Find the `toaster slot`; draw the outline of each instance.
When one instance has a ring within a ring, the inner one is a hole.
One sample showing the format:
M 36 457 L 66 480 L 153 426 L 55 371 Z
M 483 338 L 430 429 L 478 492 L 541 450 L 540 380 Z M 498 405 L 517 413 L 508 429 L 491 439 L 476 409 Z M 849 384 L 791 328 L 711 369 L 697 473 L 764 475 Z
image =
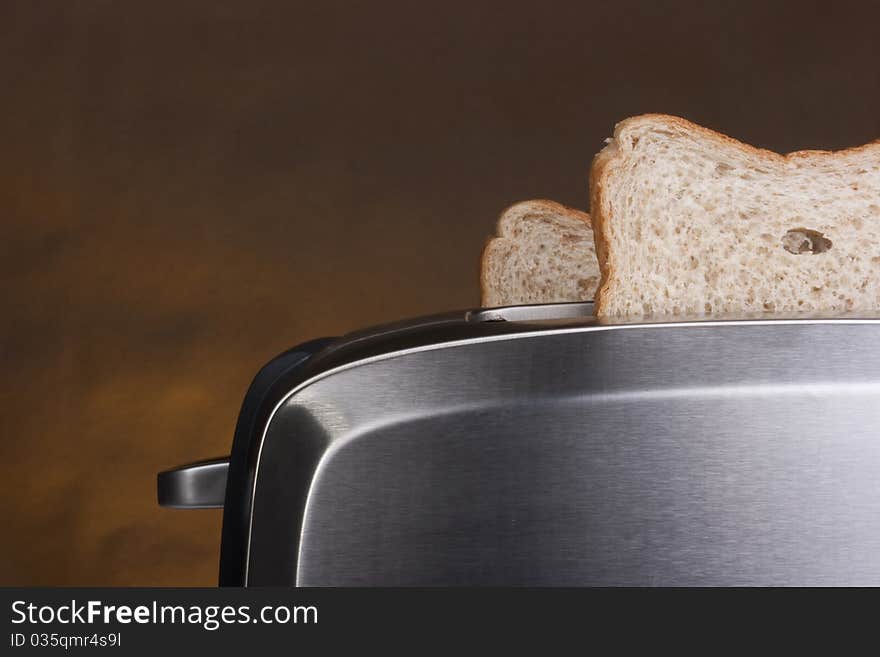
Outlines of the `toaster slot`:
M 592 301 L 585 302 L 558 303 L 548 304 L 523 305 L 489 308 L 470 311 L 466 314 L 466 321 L 475 323 L 500 321 L 521 322 L 538 322 L 568 320 L 591 320 L 594 315 L 594 305 Z

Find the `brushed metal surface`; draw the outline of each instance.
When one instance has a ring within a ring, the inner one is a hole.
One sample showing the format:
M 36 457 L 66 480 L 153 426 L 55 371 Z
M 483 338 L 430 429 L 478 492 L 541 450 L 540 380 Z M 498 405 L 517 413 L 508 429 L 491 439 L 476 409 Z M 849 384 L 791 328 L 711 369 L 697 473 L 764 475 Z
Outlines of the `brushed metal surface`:
M 877 321 L 824 321 L 810 322 L 747 322 L 605 326 L 591 323 L 560 329 L 493 335 L 414 348 L 352 362 L 314 379 L 280 404 L 265 433 L 255 485 L 247 584 L 350 585 L 652 585 L 773 585 L 880 584 L 880 360 Z

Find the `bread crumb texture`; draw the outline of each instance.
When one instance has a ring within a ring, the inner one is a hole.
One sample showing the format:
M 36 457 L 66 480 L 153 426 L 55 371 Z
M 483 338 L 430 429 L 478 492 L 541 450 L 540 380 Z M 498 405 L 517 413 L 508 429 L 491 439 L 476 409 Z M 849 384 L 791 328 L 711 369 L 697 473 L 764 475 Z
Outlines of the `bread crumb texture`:
M 597 310 L 600 315 L 615 316 L 759 312 L 872 311 L 880 308 L 880 142 L 839 152 L 805 151 L 785 156 L 754 148 L 675 117 L 652 115 L 632 118 L 618 125 L 613 142 L 596 159 L 591 179 L 594 224 L 604 247 L 603 279 Z
M 482 305 L 487 307 L 536 303 L 570 302 L 592 300 L 600 276 L 589 215 L 550 201 L 525 201 L 508 208 L 499 219 L 496 231 L 498 236 L 489 241 L 483 254 L 481 279 L 482 283 Z

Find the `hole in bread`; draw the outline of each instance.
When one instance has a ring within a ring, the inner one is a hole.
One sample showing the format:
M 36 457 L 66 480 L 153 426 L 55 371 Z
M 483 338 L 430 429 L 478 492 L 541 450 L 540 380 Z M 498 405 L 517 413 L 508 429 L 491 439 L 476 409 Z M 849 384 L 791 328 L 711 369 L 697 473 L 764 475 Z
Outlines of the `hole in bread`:
M 795 228 L 786 232 L 781 241 L 784 249 L 790 253 L 797 255 L 808 253 L 817 254 L 827 251 L 832 247 L 832 242 L 821 233 L 821 232 L 805 228 Z

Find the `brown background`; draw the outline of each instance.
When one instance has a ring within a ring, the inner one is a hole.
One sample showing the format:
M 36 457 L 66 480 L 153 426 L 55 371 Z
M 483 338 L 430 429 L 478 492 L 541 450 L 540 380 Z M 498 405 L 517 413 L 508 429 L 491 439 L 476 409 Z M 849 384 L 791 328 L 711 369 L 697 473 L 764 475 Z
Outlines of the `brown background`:
M 220 513 L 162 511 L 155 505 L 154 473 L 171 465 L 227 452 L 241 397 L 259 365 L 296 342 L 384 321 L 477 303 L 477 257 L 499 211 L 516 200 L 546 196 L 584 209 L 588 163 L 618 119 L 650 110 L 679 114 L 761 146 L 782 150 L 855 145 L 880 136 L 880 11 L 876 4 L 733 2 L 420 3 L 162 2 L 7 2 L 0 4 L 0 202 L 3 300 L 0 465 L 3 506 L 0 584 L 212 584 L 216 578 Z

